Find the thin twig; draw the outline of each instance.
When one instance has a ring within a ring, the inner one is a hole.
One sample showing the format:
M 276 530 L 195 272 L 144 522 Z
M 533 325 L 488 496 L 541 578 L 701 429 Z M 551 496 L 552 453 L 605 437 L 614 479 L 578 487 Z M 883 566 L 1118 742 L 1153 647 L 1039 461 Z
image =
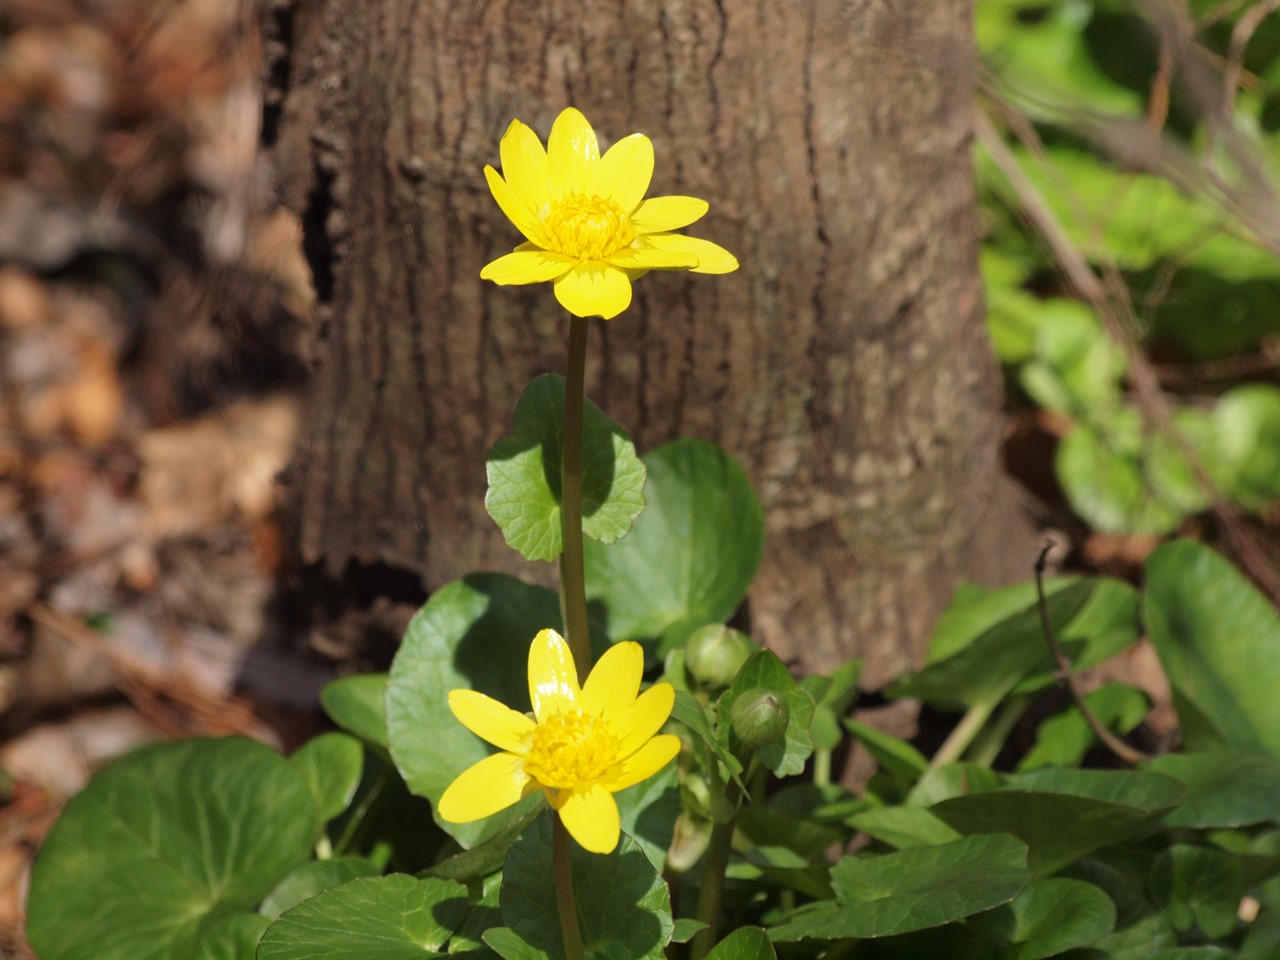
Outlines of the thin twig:
M 1047 556 L 1056 543 L 1047 539 L 1035 566 L 1035 578 L 1040 618 L 1045 637 L 1058 668 L 1057 676 L 1091 729 L 1103 744 L 1122 761 L 1132 766 L 1152 758 L 1121 741 L 1101 722 L 1088 706 L 1075 684 L 1070 661 L 1061 648 L 1052 625 L 1043 584 L 1043 579 Z
M 116 685 L 142 713 L 168 732 L 179 735 L 236 733 L 261 738 L 266 729 L 243 701 L 216 697 L 200 689 L 181 676 L 166 674 L 147 665 L 111 644 L 108 639 L 76 618 L 43 602 L 36 602 L 26 610 L 32 620 L 91 652 L 107 663 L 117 675 Z M 166 706 L 166 702 L 186 708 L 186 716 Z
M 1239 17 L 1232 30 L 1230 46 L 1223 72 L 1221 101 L 1216 115 L 1209 118 L 1205 154 L 1211 154 L 1214 140 L 1219 131 L 1229 129 L 1235 103 L 1236 93 L 1240 86 L 1245 50 L 1250 40 L 1265 18 L 1276 10 L 1280 0 L 1261 0 Z

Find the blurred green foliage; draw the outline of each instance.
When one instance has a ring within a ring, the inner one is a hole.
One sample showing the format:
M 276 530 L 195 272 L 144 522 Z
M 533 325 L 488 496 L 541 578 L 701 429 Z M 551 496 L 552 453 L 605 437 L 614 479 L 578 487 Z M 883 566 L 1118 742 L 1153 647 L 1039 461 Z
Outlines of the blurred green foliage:
M 1248 510 L 1261 510 L 1280 496 L 1280 190 L 1280 17 L 1247 3 L 1193 0 L 1184 9 L 1101 0 L 979 0 L 976 27 L 983 67 L 983 107 L 1005 148 L 1000 158 L 979 137 L 976 164 L 985 228 L 982 266 L 993 346 L 1020 396 L 1064 424 L 1053 471 L 1074 512 L 1096 531 L 1165 534 L 1212 503 L 1211 487 Z M 1172 410 L 1170 431 L 1138 403 L 1129 379 L 1135 362 L 1151 366 Z M 1100 279 L 1092 300 L 1080 296 L 1061 257 L 1065 245 Z M 1046 241 L 1046 223 L 1061 229 L 1058 247 Z

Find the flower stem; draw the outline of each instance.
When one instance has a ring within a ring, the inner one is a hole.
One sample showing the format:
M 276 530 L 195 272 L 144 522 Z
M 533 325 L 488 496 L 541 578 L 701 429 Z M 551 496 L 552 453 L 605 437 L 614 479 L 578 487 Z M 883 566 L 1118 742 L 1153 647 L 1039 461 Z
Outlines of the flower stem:
M 742 793 L 736 783 L 731 782 L 724 791 L 724 798 L 732 813 L 726 821 L 717 820 L 714 824 L 704 861 L 694 918 L 708 925 L 694 936 L 690 946 L 690 960 L 702 960 L 717 942 L 719 917 L 726 871 L 731 852 L 731 845 L 736 823 L 737 811 Z
M 725 875 L 731 850 L 731 843 L 737 817 L 727 822 L 714 824 L 710 842 L 705 858 L 700 889 L 695 910 L 695 918 L 708 924 L 693 937 L 690 954 L 691 960 L 703 960 L 717 941 L 717 929 Z
M 825 787 L 831 783 L 831 768 L 832 754 L 831 750 L 821 749 L 815 749 L 813 756 L 813 781 L 816 786 Z
M 970 761 L 984 767 L 990 768 L 996 759 L 1013 729 L 1032 703 L 1035 698 L 1027 693 L 1006 700 L 994 716 L 992 720 L 973 741 L 968 752 Z
M 565 956 L 566 960 L 583 960 L 584 952 L 573 887 L 569 837 L 568 832 L 557 813 L 553 818 L 553 865 L 557 904 Z
M 590 641 L 586 606 L 582 524 L 582 434 L 585 364 L 588 328 L 588 319 L 572 316 L 570 324 L 562 442 L 561 484 L 562 552 L 560 558 L 560 597 L 567 642 L 574 657 L 580 681 L 584 680 L 591 667 Z
M 968 709 L 954 729 L 931 759 L 930 768 L 935 769 L 959 760 L 991 716 L 998 702 L 998 698 L 988 702 L 977 702 Z

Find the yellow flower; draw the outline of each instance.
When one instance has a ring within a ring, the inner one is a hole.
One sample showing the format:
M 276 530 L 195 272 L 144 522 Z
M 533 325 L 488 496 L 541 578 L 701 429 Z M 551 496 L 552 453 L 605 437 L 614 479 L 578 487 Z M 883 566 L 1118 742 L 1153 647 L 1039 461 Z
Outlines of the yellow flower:
M 611 318 L 624 311 L 631 301 L 631 281 L 654 269 L 684 269 L 713 275 L 737 270 L 738 263 L 730 253 L 709 241 L 670 232 L 691 224 L 707 213 L 708 203 L 692 197 L 668 196 L 645 199 L 655 163 L 652 142 L 639 132 L 616 143 L 601 157 L 594 131 L 579 110 L 567 107 L 554 122 L 546 150 L 533 130 L 514 119 L 500 142 L 501 175 L 490 165 L 484 173 L 499 207 L 528 240 L 512 252 L 484 266 L 480 277 L 502 285 L 554 281 L 555 296 L 574 316 Z
M 596 664 L 580 688 L 572 654 L 562 637 L 549 628 L 536 635 L 529 652 L 528 673 L 533 719 L 473 690 L 451 690 L 448 703 L 456 718 L 471 731 L 502 750 L 471 766 L 451 783 L 436 806 L 440 817 L 454 823 L 470 822 L 492 815 L 541 787 L 570 834 L 588 851 L 607 854 L 617 846 L 620 833 L 619 810 L 612 794 L 652 776 L 674 758 L 681 747 L 678 736 L 655 735 L 670 716 L 675 692 L 669 683 L 659 683 L 638 695 L 644 659 L 640 645 L 629 641 L 613 645 Z

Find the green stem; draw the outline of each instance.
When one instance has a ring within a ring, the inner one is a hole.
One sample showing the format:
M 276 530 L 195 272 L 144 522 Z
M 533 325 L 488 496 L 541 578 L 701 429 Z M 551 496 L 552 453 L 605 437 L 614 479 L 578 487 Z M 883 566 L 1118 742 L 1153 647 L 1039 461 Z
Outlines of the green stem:
M 832 752 L 826 749 L 814 750 L 813 781 L 816 786 L 823 787 L 830 785 Z
M 727 822 L 714 824 L 710 841 L 705 857 L 701 883 L 695 910 L 695 918 L 708 925 L 696 933 L 691 943 L 690 960 L 702 960 L 710 951 L 717 941 L 717 929 L 726 871 L 731 850 L 731 843 L 736 821 L 736 816 Z
M 726 807 L 733 812 L 723 821 L 717 820 L 714 824 L 704 861 L 694 918 L 708 925 L 693 937 L 690 947 L 690 960 L 702 960 L 717 943 L 719 917 L 727 866 L 729 861 L 738 808 L 742 797 L 742 790 L 732 780 L 723 791 L 723 805 L 713 804 L 713 809 Z
M 568 832 L 557 814 L 553 819 L 553 866 L 556 897 L 565 956 L 566 960 L 583 960 L 584 952 L 573 887 L 569 837 Z
M 591 667 L 590 644 L 585 592 L 582 522 L 582 434 L 585 364 L 588 328 L 588 319 L 573 316 L 570 325 L 563 425 L 561 479 L 562 551 L 559 564 L 560 576 L 561 607 L 568 645 L 573 654 L 580 681 L 584 680 Z
M 969 751 L 969 758 L 972 762 L 984 767 L 991 767 L 1011 732 L 1031 704 L 1034 698 L 1030 695 L 1024 694 L 1005 701 L 989 726 L 985 727 L 974 740 Z
M 930 767 L 935 769 L 958 760 L 974 739 L 993 712 L 998 700 L 994 700 L 988 703 L 979 703 L 972 705 L 935 754 L 930 763 Z

